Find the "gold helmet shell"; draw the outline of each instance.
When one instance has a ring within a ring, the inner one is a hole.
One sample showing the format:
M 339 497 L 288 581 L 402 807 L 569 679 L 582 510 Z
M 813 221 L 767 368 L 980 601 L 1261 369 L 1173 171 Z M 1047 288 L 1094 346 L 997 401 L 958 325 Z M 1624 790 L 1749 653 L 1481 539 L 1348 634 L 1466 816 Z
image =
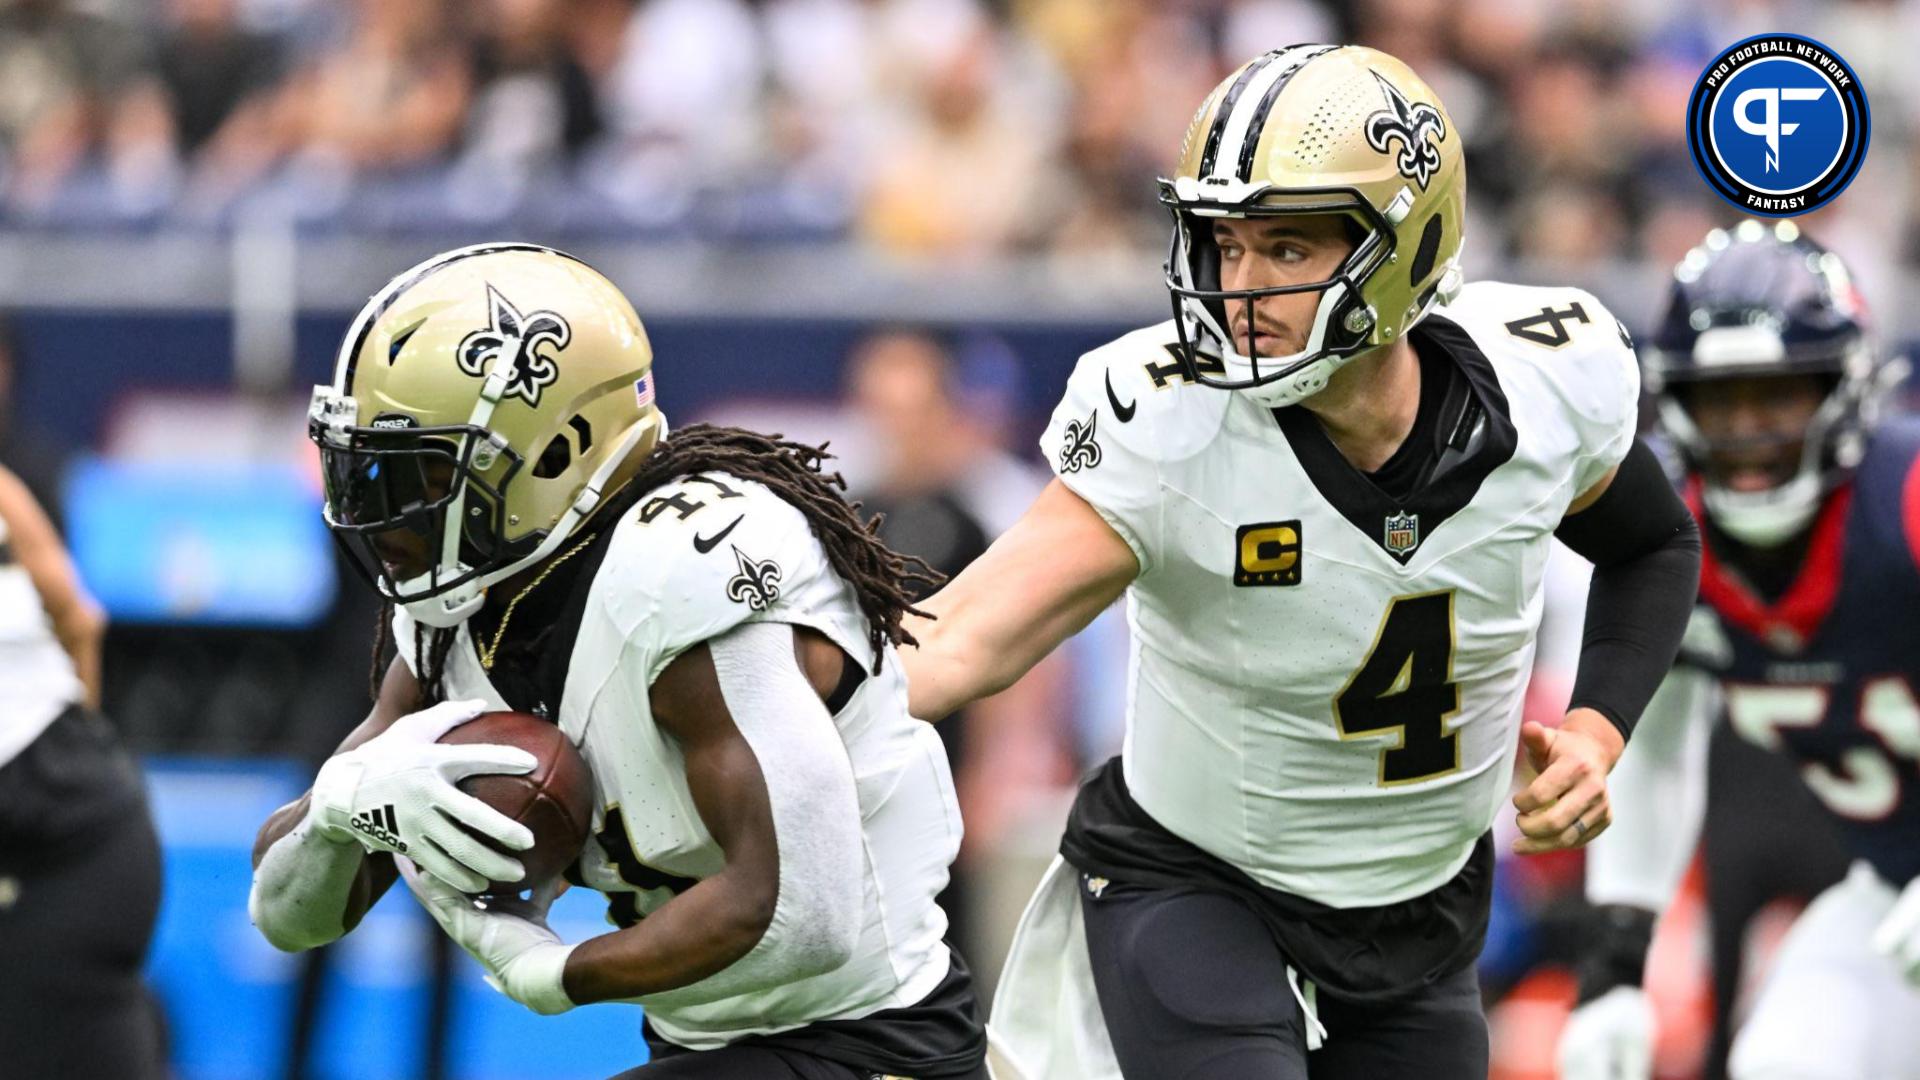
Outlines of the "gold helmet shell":
M 321 450 L 328 524 L 355 564 L 382 594 L 428 625 L 453 626 L 478 610 L 487 587 L 555 553 L 606 496 L 631 477 L 663 433 L 666 421 L 654 403 L 651 346 L 635 308 L 611 281 L 573 256 L 530 244 L 492 243 L 442 253 L 393 278 L 359 313 L 340 348 L 333 383 L 314 387 L 309 432 Z M 413 553 L 396 566 L 396 548 Z
M 1403 336 L 1442 296 L 1457 288 L 1464 219 L 1465 169 L 1461 138 L 1433 90 L 1401 61 L 1377 50 L 1358 46 L 1297 45 L 1263 54 L 1228 76 L 1206 97 L 1189 128 L 1175 173 L 1160 181 L 1161 199 L 1176 221 L 1166 269 L 1190 379 L 1223 388 L 1247 390 L 1269 405 L 1290 405 L 1322 389 L 1333 371 L 1353 357 Z M 1325 281 L 1253 290 L 1222 290 L 1210 218 L 1339 213 L 1354 221 L 1355 246 L 1336 272 Z M 1232 339 L 1225 306 L 1280 292 L 1322 293 L 1305 349 L 1289 357 L 1261 358 Z

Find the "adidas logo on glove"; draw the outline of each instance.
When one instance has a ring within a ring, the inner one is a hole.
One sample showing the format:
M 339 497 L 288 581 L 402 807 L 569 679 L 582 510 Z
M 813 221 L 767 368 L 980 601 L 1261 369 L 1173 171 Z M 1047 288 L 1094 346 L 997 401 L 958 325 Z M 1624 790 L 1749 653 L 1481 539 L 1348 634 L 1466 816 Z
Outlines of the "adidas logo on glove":
M 388 804 L 378 808 L 364 811 L 349 818 L 349 826 L 372 839 L 389 846 L 397 853 L 406 854 L 408 846 L 400 839 L 393 804 Z

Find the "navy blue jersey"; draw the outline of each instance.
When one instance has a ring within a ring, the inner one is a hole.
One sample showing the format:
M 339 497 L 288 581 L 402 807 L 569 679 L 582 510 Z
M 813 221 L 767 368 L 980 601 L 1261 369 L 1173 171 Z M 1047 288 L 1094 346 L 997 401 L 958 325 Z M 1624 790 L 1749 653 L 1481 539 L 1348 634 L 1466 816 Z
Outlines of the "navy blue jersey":
M 1717 674 L 1724 686 L 1727 717 L 1741 735 L 1800 763 L 1803 780 L 1838 819 L 1852 851 L 1896 886 L 1920 876 L 1920 459 L 1920 418 L 1901 417 L 1879 427 L 1853 480 L 1830 495 L 1816 521 L 1798 576 L 1776 600 L 1767 603 L 1707 543 L 1700 588 L 1702 605 L 1712 616 L 1703 635 L 1690 631 L 1683 659 Z M 1688 499 L 1699 517 L 1698 497 Z

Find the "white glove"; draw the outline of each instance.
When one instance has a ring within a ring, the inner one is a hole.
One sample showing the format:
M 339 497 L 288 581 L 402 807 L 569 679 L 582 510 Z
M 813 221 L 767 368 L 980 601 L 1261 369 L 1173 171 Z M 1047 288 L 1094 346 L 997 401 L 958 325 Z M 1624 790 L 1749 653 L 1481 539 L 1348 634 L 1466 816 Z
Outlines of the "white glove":
M 1879 924 L 1872 941 L 1873 949 L 1890 958 L 1911 984 L 1920 985 L 1920 878 L 1904 887 L 1893 906 Z
M 559 1014 L 575 1007 L 563 986 L 564 968 L 574 946 L 563 943 L 547 924 L 547 912 L 554 898 L 568 887 L 561 877 L 535 887 L 529 901 L 488 901 L 486 907 L 439 880 L 402 862 L 400 872 L 415 897 L 449 936 L 482 965 L 487 983 L 497 990 L 541 1015 Z
M 523 749 L 495 744 L 439 745 L 437 739 L 486 710 L 483 700 L 445 702 L 401 718 L 380 735 L 323 763 L 313 785 L 309 822 L 323 837 L 337 843 L 356 841 L 372 852 L 389 851 L 413 860 L 429 873 L 466 892 L 481 892 L 490 881 L 516 882 L 525 875 L 518 861 L 487 846 L 479 836 L 509 850 L 525 850 L 534 844 L 531 830 L 454 786 L 458 780 L 480 773 L 524 774 L 534 769 L 537 760 Z
M 1557 1059 L 1561 1080 L 1650 1080 L 1656 1019 L 1644 989 L 1622 984 L 1574 1010 L 1560 1038 Z

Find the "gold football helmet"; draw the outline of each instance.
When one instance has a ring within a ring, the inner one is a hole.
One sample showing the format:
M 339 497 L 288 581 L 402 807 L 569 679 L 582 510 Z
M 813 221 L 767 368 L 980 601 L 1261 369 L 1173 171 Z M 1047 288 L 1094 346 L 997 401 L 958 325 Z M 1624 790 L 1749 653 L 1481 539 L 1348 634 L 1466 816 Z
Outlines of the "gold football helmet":
M 1433 91 L 1400 60 L 1360 46 L 1296 45 L 1259 56 L 1222 81 L 1203 102 L 1188 130 L 1175 175 L 1159 181 L 1161 202 L 1173 213 L 1175 226 L 1165 271 L 1191 381 L 1248 392 L 1269 406 L 1291 405 L 1322 389 L 1333 372 L 1353 357 L 1402 336 L 1442 297 L 1459 287 L 1457 260 L 1463 237 L 1465 173 L 1461 139 Z M 1219 253 L 1207 221 L 1211 218 L 1340 213 L 1354 220 L 1355 247 L 1333 276 L 1324 281 L 1250 290 L 1221 290 Z M 1286 357 L 1255 357 L 1252 343 L 1233 340 L 1226 305 L 1276 294 L 1311 291 L 1322 294 L 1304 350 Z
M 655 403 L 649 339 L 631 303 L 608 279 L 570 255 L 529 244 L 493 243 L 442 253 L 395 277 L 360 311 L 340 348 L 333 383 L 314 387 L 308 431 L 321 450 L 328 525 L 356 568 L 384 595 L 428 626 L 452 627 L 480 608 L 487 587 L 553 554 L 609 494 L 632 476 L 666 429 Z

